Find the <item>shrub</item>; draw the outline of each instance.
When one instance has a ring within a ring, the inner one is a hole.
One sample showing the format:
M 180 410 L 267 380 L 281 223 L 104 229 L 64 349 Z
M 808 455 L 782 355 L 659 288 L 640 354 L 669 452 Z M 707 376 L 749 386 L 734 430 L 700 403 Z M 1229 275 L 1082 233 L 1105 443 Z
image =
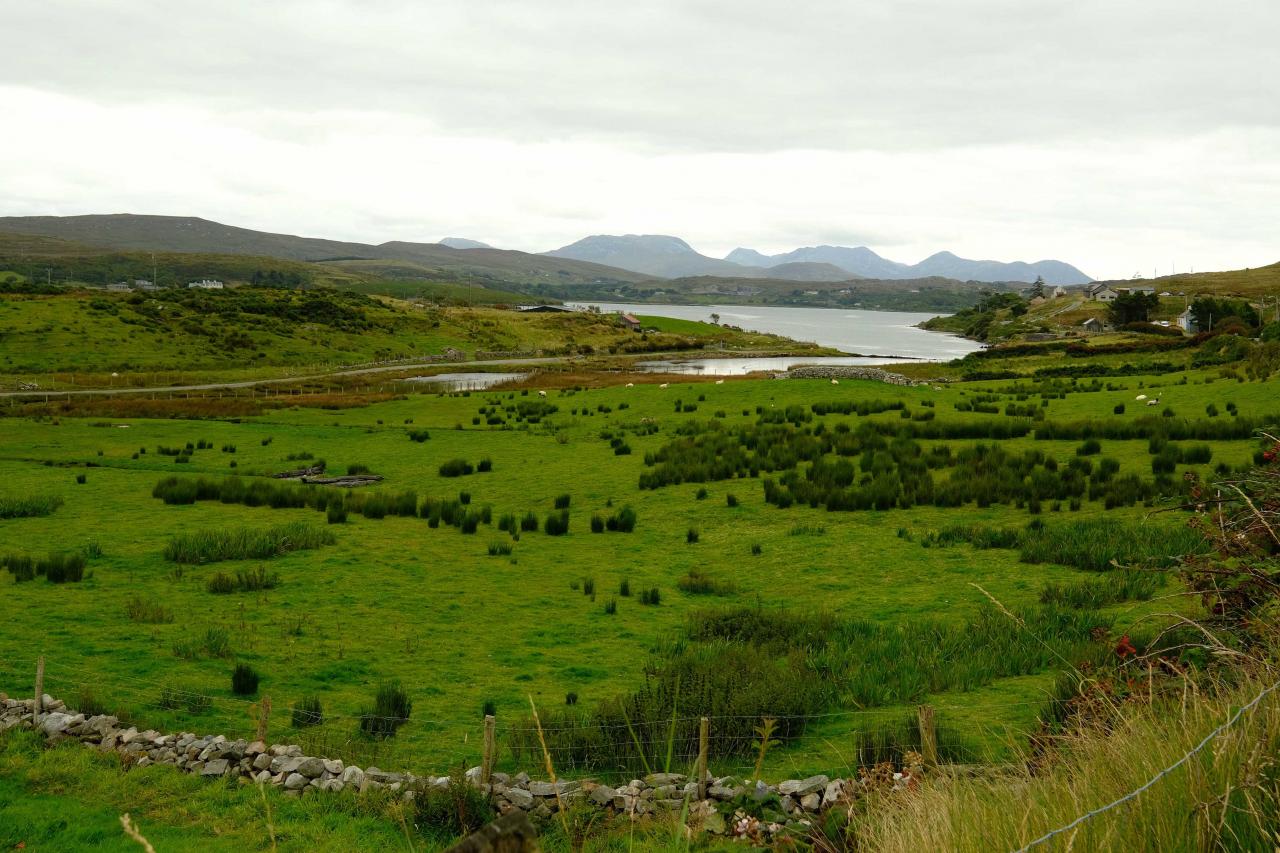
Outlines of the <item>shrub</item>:
M 429 432 L 426 430 L 412 430 L 407 433 L 411 441 L 418 443 L 424 442 L 430 438 Z
M 496 816 L 491 798 L 467 780 L 461 766 L 450 775 L 446 785 L 415 782 L 410 816 L 414 825 L 425 830 L 429 829 L 452 838 L 469 835 L 490 823 Z
M 480 460 L 477 466 L 477 471 L 481 473 L 492 472 L 492 462 L 488 457 Z
M 762 554 L 762 545 L 759 543 L 753 543 L 751 547 L 751 554 L 754 556 L 758 556 Z
M 292 707 L 291 720 L 294 728 L 302 728 L 321 724 L 324 720 L 322 704 L 318 698 L 313 695 L 306 695 Z
M 1096 455 L 1101 452 L 1101 446 L 1099 441 L 1091 438 L 1083 442 L 1076 450 L 1076 456 L 1087 456 Z
M 1113 413 L 1117 415 L 1121 415 L 1125 413 L 1125 404 L 1121 403 L 1114 406 L 1113 409 Z
M 329 503 L 326 510 L 326 518 L 328 524 L 341 524 L 346 523 L 348 516 L 348 510 L 345 504 L 340 500 Z
M 621 581 L 619 589 L 619 595 L 623 597 L 629 597 L 631 592 L 630 587 L 629 579 L 625 579 Z
M 693 528 L 688 528 L 686 535 L 686 542 L 689 544 L 693 544 L 698 542 L 700 537 L 698 531 Z
M 633 532 L 637 521 L 637 517 L 635 511 L 629 505 L 623 507 L 617 512 L 610 516 L 606 521 L 606 528 L 611 531 L 627 533 Z
M 64 554 L 54 554 L 36 563 L 36 572 L 45 574 L 47 580 L 51 583 L 59 584 L 70 582 L 79 582 L 83 580 L 86 561 L 84 554 L 80 553 L 68 553 Z
M 731 493 L 726 495 L 726 505 L 731 508 L 739 506 L 739 499 L 733 494 Z
M 359 463 L 352 463 L 347 466 L 346 472 L 348 476 L 356 476 L 370 473 L 370 468 L 366 465 Z
M 240 696 L 251 695 L 257 692 L 259 684 L 259 674 L 249 665 L 242 663 L 238 663 L 232 673 L 231 680 L 233 693 Z
M 571 496 L 567 494 L 561 494 L 554 499 L 554 509 L 568 509 L 571 501 Z
M 639 599 L 641 604 L 655 606 L 660 604 L 661 598 L 659 589 L 655 587 L 641 592 Z
M 567 534 L 569 527 L 569 514 L 567 510 L 561 510 L 548 514 L 544 526 L 545 534 L 554 536 Z
M 85 484 L 87 480 L 86 474 L 80 473 L 75 476 L 75 482 L 78 484 Z
M 520 524 L 520 528 L 522 532 L 528 532 L 537 531 L 539 527 L 538 518 L 534 512 L 528 511 L 522 518 Z
M 381 684 L 375 696 L 373 707 L 362 712 L 360 718 L 360 730 L 367 736 L 378 739 L 384 739 L 394 736 L 401 725 L 408 721 L 412 708 L 412 702 L 397 680 Z
M 488 556 L 509 556 L 513 551 L 511 544 L 503 542 L 504 543 L 490 543 L 488 546 Z
M 455 477 L 468 475 L 472 474 L 474 469 L 471 464 L 462 459 L 451 459 L 440 465 L 439 470 L 439 475 L 443 477 Z
M 695 495 L 695 499 L 700 501 L 706 499 L 708 495 L 708 490 L 704 487 L 700 487 L 697 491 Z
M 459 492 L 458 499 L 459 503 L 463 505 L 469 505 L 471 502 L 471 495 L 468 491 Z
M 590 528 L 592 533 L 602 533 L 605 529 L 605 520 L 601 517 L 599 515 L 593 514 L 590 520 Z

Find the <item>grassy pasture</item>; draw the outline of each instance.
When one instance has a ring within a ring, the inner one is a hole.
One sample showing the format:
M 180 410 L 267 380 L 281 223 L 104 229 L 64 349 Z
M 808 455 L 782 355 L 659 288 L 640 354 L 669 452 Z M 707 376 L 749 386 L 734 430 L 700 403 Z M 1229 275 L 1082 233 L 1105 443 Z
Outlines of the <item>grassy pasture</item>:
M 691 610 L 717 604 L 778 607 L 895 624 L 970 620 L 987 601 L 974 583 L 1010 607 L 1034 607 L 1045 583 L 1070 584 L 1098 575 L 1052 564 L 1024 564 L 1015 550 L 922 547 L 916 535 L 957 522 L 1023 527 L 1031 516 L 1008 506 L 841 512 L 765 505 L 759 479 L 637 489 L 645 459 L 690 419 L 752 424 L 757 410 L 832 401 L 902 399 L 909 414 L 932 410 L 943 423 L 1011 418 L 955 410 L 955 403 L 1011 385 L 997 382 L 925 388 L 793 380 L 551 390 L 547 401 L 559 409 L 535 424 L 489 425 L 478 410 L 538 400 L 519 391 L 414 396 L 349 410 L 283 409 L 239 421 L 0 419 L 0 496 L 58 496 L 65 502 L 48 516 L 0 520 L 0 551 L 24 554 L 101 547 L 80 584 L 17 583 L 0 571 L 0 689 L 25 693 L 36 653 L 49 656 L 48 692 L 73 697 L 86 685 L 102 704 L 155 728 L 251 733 L 250 701 L 232 696 L 229 673 L 240 660 L 262 673 L 260 693 L 273 699 L 272 737 L 324 745 L 331 752 L 388 765 L 441 770 L 454 761 L 476 764 L 482 708 L 492 701 L 502 730 L 527 711 L 530 695 L 543 709 L 563 708 L 571 691 L 583 708 L 640 685 L 652 649 L 679 634 Z M 417 518 L 351 516 L 331 528 L 336 544 L 274 556 L 268 569 L 281 577 L 275 589 L 214 595 L 205 588 L 212 575 L 258 569 L 262 559 L 185 566 L 163 558 L 172 535 L 204 530 L 257 530 L 296 522 L 325 526 L 323 512 L 206 502 L 170 507 L 150 495 L 165 476 L 267 475 L 308 464 L 305 453 L 341 472 L 356 463 L 387 478 L 374 490 L 448 500 L 469 492 L 470 508 L 492 507 L 493 522 L 471 535 Z M 1075 393 L 1048 401 L 1048 421 L 1130 419 L 1151 413 L 1132 398 L 1154 390 L 1180 416 L 1204 421 L 1206 405 L 1234 402 L 1241 418 L 1274 410 L 1276 383 L 1235 383 L 1198 371 L 1182 386 L 1171 376 L 1112 379 L 1114 389 Z M 941 722 L 978 758 L 999 756 L 1033 722 L 1054 675 L 1048 672 L 998 680 L 969 691 L 932 696 Z M 795 745 L 772 753 L 768 776 L 848 769 L 857 732 L 912 705 L 823 718 Z M 375 744 L 357 738 L 357 716 L 382 681 L 400 679 L 413 699 L 413 717 L 393 740 Z M 1147 441 L 1103 441 L 1100 456 L 1117 460 L 1122 473 L 1151 474 Z M 301 734 L 290 731 L 288 707 L 308 693 L 320 697 L 329 723 Z M 155 707 L 165 685 L 214 696 L 211 707 L 196 712 Z M 1075 457 L 1079 441 L 1037 441 L 1029 436 L 1004 442 L 1009 450 L 1040 449 L 1065 464 Z M 627 505 L 639 516 L 634 533 L 590 533 L 591 515 L 606 516 Z M 1252 457 L 1255 441 L 1212 441 L 1213 464 L 1242 465 Z M 680 590 L 676 583 L 694 571 L 732 584 L 715 597 Z M 548 537 L 540 525 L 566 493 L 571 498 L 569 534 Z M 536 513 L 540 528 L 515 540 L 497 528 L 501 515 Z M 1105 610 L 1121 627 L 1170 603 L 1129 602 Z M 438 467 L 450 459 L 492 460 L 492 471 L 445 479 Z M 172 622 L 131 621 L 125 609 L 135 597 L 174 614 Z M 902 421 L 898 410 L 874 415 L 825 415 L 824 424 Z M 1078 513 L 1044 511 L 1045 524 L 1102 515 L 1101 506 L 1087 502 Z M 225 633 L 231 655 L 198 650 L 211 631 Z M 205 442 L 181 464 L 156 449 Z M 616 455 L 603 431 L 622 436 L 632 453 Z M 1107 514 L 1149 525 L 1139 507 Z M 661 605 L 644 606 L 638 594 L 659 588 Z M 493 543 L 510 543 L 511 554 L 489 555 Z M 429 440 L 410 441 L 410 430 L 427 430 Z

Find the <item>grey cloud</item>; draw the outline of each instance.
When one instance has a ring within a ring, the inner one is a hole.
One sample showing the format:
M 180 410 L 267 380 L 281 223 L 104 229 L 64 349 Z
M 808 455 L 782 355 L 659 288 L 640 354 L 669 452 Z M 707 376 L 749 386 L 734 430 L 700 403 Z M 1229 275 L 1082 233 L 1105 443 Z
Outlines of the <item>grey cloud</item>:
M 4 73 L 5 82 L 121 102 L 198 99 L 224 109 L 355 110 L 417 116 L 450 133 L 529 140 L 587 138 L 661 149 L 753 151 L 799 148 L 925 148 L 1006 141 L 1169 134 L 1200 126 L 1280 126 L 1280 54 L 1272 41 L 1280 28 L 1280 4 L 1270 0 L 1162 0 L 1047 2 L 1043 0 L 872 0 L 783 4 L 770 0 L 664 0 L 660 2 L 362 2 L 218 4 L 145 0 L 47 0 L 13 4 L 5 13 L 9 43 L 30 46 Z

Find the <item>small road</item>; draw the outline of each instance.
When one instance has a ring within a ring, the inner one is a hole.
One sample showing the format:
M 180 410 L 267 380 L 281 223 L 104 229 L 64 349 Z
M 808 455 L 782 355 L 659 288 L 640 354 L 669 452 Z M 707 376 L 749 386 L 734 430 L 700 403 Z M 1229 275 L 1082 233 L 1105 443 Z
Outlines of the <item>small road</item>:
M 27 397 L 61 397 L 101 395 L 146 394 L 152 393 L 236 389 L 278 384 L 284 384 L 339 377 L 374 374 L 410 370 L 417 368 L 452 368 L 456 370 L 485 366 L 527 366 L 569 361 L 580 357 L 562 356 L 558 357 L 534 357 L 461 362 L 439 362 L 405 363 L 353 369 L 306 375 L 215 383 L 142 387 L 116 387 L 69 390 L 48 390 L 44 389 L 0 392 L 0 398 Z

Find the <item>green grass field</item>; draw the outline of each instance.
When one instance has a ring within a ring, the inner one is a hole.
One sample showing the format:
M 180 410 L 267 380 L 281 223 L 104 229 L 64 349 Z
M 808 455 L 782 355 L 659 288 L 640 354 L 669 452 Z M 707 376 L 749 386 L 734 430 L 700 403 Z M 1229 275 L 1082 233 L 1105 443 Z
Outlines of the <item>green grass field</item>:
M 1016 551 L 921 547 L 915 536 L 956 522 L 1025 526 L 1030 516 L 1012 507 L 841 512 L 766 505 L 756 479 L 709 483 L 702 501 L 694 484 L 638 491 L 645 455 L 670 439 L 681 423 L 725 414 L 726 424 L 754 422 L 756 409 L 827 401 L 901 399 L 914 411 L 927 399 L 948 422 L 1005 417 L 947 411 L 974 387 L 898 389 L 870 382 L 740 382 L 550 392 L 548 400 L 560 409 L 539 424 L 507 428 L 472 423 L 480 406 L 526 400 L 519 392 L 416 396 L 341 412 L 299 408 L 233 421 L 0 419 L 2 495 L 58 495 L 66 502 L 50 516 L 0 520 L 5 552 L 35 555 L 100 546 L 81 584 L 16 583 L 0 572 L 7 614 L 0 631 L 0 686 L 16 693 L 28 688 L 33 657 L 48 656 L 48 691 L 73 698 L 84 687 L 108 707 L 151 727 L 248 733 L 250 700 L 231 695 L 229 673 L 237 660 L 253 664 L 274 704 L 272 737 L 295 740 L 286 708 L 308 693 L 320 697 L 331 723 L 301 736 L 322 739 L 334 752 L 424 770 L 475 761 L 483 706 L 492 701 L 503 724 L 519 719 L 532 699 L 544 708 L 560 708 L 571 691 L 585 707 L 638 685 L 654 645 L 679 632 L 690 610 L 716 604 L 748 604 L 907 624 L 921 619 L 965 620 L 986 602 L 982 589 L 1010 607 L 1034 605 L 1043 583 L 1087 577 L 1072 568 L 1019 563 Z M 493 514 L 549 513 L 558 494 L 572 498 L 569 535 L 523 534 L 508 556 L 488 556 L 489 544 L 511 539 L 488 524 L 471 536 L 415 518 L 351 516 L 330 545 L 265 561 L 282 582 L 268 591 L 215 596 L 204 589 L 213 573 L 254 569 L 264 560 L 181 567 L 161 555 L 175 532 L 268 527 L 298 520 L 324 526 L 322 512 L 208 503 L 170 507 L 150 495 L 164 476 L 266 475 L 311 463 L 288 460 L 303 454 L 326 460 L 334 472 L 358 463 L 387 478 L 374 489 L 447 499 L 467 490 L 473 507 L 491 505 Z M 942 724 L 958 726 L 976 751 L 995 756 L 1034 721 L 1054 675 L 1048 672 L 936 697 Z M 823 720 L 799 744 L 771 755 L 774 774 L 842 770 L 847 761 L 837 745 L 880 715 L 910 712 L 909 705 Z M 1189 418 L 1202 417 L 1207 403 L 1233 401 L 1242 417 L 1274 409 L 1275 383 L 1230 383 L 1195 374 L 1189 384 L 1162 390 L 1166 403 Z M 380 681 L 401 679 L 414 699 L 412 720 L 392 742 L 371 744 L 356 736 L 356 718 Z M 1111 409 L 1153 381 L 1135 376 L 1116 390 L 1071 394 L 1048 405 L 1049 420 L 1120 419 Z M 214 628 L 227 631 L 231 657 L 180 659 L 173 648 Z M 1102 455 L 1118 460 L 1122 472 L 1150 473 L 1146 441 L 1103 441 Z M 165 685 L 213 696 L 213 706 L 195 715 L 155 707 Z M 734 583 L 734 593 L 715 597 L 681 593 L 675 582 L 693 568 Z M 640 519 L 633 534 L 591 534 L 588 520 L 631 505 Z M 139 624 L 126 617 L 126 603 L 136 597 L 172 612 L 172 623 Z M 1243 465 L 1257 447 L 1254 441 L 1212 442 L 1215 464 Z M 492 460 L 492 472 L 444 479 L 436 469 L 449 459 Z M 1007 441 L 1009 448 L 1037 447 L 1067 463 L 1079 442 L 1026 439 Z M 633 430 L 649 420 L 659 425 L 657 434 L 626 433 L 631 455 L 616 456 L 600 431 Z M 662 604 L 652 608 L 616 594 L 624 579 L 636 590 L 660 588 Z M 181 466 L 156 448 L 208 442 Z M 1152 605 L 1117 604 L 1112 615 L 1123 625 Z M 1145 524 L 1141 507 L 1110 513 Z M 1102 514 L 1100 506 L 1088 503 L 1067 519 Z M 675 399 L 697 404 L 696 412 L 673 414 Z M 425 442 L 409 441 L 410 429 L 430 431 Z M 858 416 L 827 415 L 828 428 Z M 594 580 L 594 597 L 574 588 Z M 616 616 L 604 612 L 608 600 L 618 599 Z M 865 417 L 892 422 L 898 412 Z

